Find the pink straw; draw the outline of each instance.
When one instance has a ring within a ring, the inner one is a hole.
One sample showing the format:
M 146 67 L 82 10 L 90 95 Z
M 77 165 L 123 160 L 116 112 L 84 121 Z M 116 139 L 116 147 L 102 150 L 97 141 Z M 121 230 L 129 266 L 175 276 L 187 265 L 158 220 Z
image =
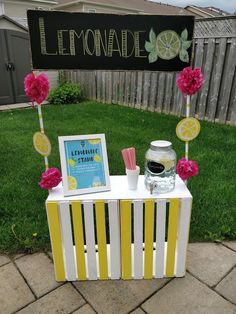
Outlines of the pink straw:
M 130 170 L 135 170 L 136 168 L 136 159 L 135 148 L 131 147 L 132 148 L 126 148 L 122 150 L 122 154 L 125 165 L 126 168 Z

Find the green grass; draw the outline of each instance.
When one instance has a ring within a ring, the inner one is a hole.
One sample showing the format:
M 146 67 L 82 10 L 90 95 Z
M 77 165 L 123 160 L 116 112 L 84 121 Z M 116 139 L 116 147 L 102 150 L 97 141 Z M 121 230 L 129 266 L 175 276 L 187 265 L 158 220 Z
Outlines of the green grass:
M 44 166 L 43 158 L 34 149 L 32 143 L 33 133 L 39 130 L 38 118 L 35 109 L 26 109 L 5 112 L 1 112 L 1 129 L 0 146 L 1 152 L 0 169 L 1 173 L 0 188 L 0 252 L 12 252 L 46 250 L 50 248 L 50 244 L 44 204 L 48 192 L 40 189 L 38 185 Z M 107 105 L 91 102 L 85 102 L 78 105 L 43 106 L 43 111 L 46 133 L 50 138 L 53 150 L 49 160 L 50 166 L 60 167 L 57 137 L 65 135 L 105 133 L 106 137 L 110 170 L 110 174 L 124 174 L 124 167 L 120 152 L 123 147 L 134 146 L 137 150 L 137 162 L 140 166 L 143 174 L 144 155 L 151 141 L 157 139 L 167 139 L 171 141 L 180 159 L 184 152 L 184 144 L 175 136 L 175 128 L 180 118 L 113 105 Z M 236 163 L 236 127 L 201 122 L 202 130 L 198 138 L 190 144 L 190 158 L 197 160 L 200 170 L 199 176 L 189 180 L 188 186 L 193 196 L 193 207 L 190 236 L 190 241 L 201 241 L 231 239 L 236 238 L 236 194 L 235 185 Z M 36 238 L 32 235 L 37 232 Z

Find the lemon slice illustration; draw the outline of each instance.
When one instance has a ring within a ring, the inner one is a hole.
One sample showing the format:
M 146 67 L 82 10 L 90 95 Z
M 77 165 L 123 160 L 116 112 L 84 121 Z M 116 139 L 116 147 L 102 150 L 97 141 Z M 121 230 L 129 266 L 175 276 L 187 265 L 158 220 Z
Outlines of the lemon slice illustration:
M 91 139 L 87 141 L 89 142 L 89 143 L 93 145 L 99 144 L 101 140 L 99 139 Z
M 94 159 L 96 163 L 97 161 L 97 163 L 101 162 L 101 156 L 100 156 L 96 154 L 95 156 L 94 154 Z
M 68 176 L 68 186 L 69 190 L 75 190 L 77 187 L 77 182 L 76 178 L 72 176 Z
M 159 57 L 165 60 L 169 60 L 175 58 L 179 53 L 181 46 L 181 41 L 178 35 L 175 31 L 169 30 L 167 30 L 162 32 L 157 36 L 156 43 L 156 50 Z
M 190 117 L 192 118 L 187 117 L 189 118 L 185 118 L 178 123 L 176 129 L 176 133 L 179 139 L 180 139 L 183 141 L 190 141 L 197 137 L 200 131 L 200 124 L 198 120 L 194 118 Z
M 48 138 L 45 134 L 40 132 L 36 132 L 33 136 L 33 144 L 36 151 L 43 156 L 47 157 L 48 156 L 50 155 L 51 151 L 51 144 Z
M 75 165 L 75 160 L 71 159 L 69 159 L 68 162 L 71 167 L 74 167 Z

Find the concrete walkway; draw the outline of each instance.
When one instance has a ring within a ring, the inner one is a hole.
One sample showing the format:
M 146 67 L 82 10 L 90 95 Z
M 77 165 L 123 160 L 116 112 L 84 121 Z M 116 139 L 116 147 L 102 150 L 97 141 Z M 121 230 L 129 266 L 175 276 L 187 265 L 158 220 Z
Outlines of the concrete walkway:
M 32 106 L 31 102 L 27 102 L 25 103 L 12 104 L 4 105 L 0 105 L 0 111 L 5 111 L 9 110 L 18 109 L 27 108 Z
M 218 244 L 212 243 L 200 243 L 190 244 L 188 249 L 187 272 L 185 278 L 121 281 L 94 281 L 57 283 L 54 279 L 54 272 L 51 254 L 38 253 L 30 255 L 18 255 L 14 257 L 0 255 L 0 314 L 11 313 L 32 314 L 43 313 L 47 314 L 60 313 L 90 314 L 94 313 L 105 314 L 122 314 L 126 313 L 141 314 L 145 313 L 156 314 L 170 314 L 174 313 L 189 314 L 236 314 L 236 241 Z

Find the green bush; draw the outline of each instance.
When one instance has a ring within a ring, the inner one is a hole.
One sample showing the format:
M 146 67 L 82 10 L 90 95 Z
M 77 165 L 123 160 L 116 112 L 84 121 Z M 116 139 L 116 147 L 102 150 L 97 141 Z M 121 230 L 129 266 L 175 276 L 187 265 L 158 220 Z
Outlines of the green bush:
M 51 90 L 47 100 L 51 104 L 66 104 L 79 103 L 81 100 L 81 92 L 80 85 L 71 83 L 65 83 L 65 84 L 57 86 Z

